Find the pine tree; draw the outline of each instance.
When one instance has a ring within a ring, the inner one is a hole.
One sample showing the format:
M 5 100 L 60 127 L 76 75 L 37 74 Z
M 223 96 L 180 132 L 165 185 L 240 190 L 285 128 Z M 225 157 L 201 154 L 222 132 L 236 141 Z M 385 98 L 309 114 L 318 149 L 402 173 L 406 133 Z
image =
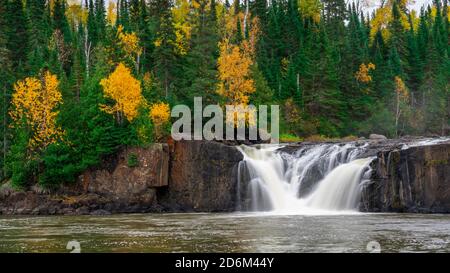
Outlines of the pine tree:
M 172 5 L 172 1 L 162 0 L 153 0 L 151 4 L 152 15 L 157 17 L 156 30 L 157 36 L 155 40 L 155 45 L 156 47 L 153 53 L 154 64 L 154 68 L 164 90 L 166 100 L 173 96 L 172 92 L 176 70 L 178 69 L 177 58 L 175 53 L 174 42 L 176 40 L 173 26 L 171 10 Z
M 15 75 L 19 78 L 26 71 L 27 55 L 29 47 L 28 40 L 28 27 L 27 20 L 23 4 L 21 0 L 14 0 L 12 1 L 7 1 L 6 16 L 8 26 L 6 28 L 8 32 L 7 48 L 10 54 L 11 66 Z
M 217 80 L 217 72 L 218 42 L 219 40 L 217 28 L 217 17 L 215 9 L 215 0 L 199 0 L 199 6 L 194 17 L 198 21 L 193 24 L 197 26 L 192 35 L 191 45 L 191 49 L 186 58 L 186 63 L 183 69 L 184 80 L 183 84 L 185 91 L 180 93 L 179 98 L 180 101 L 189 105 L 193 105 L 193 97 L 203 97 L 204 102 L 208 104 L 217 104 L 218 100 L 216 92 Z M 206 9 L 209 1 L 209 11 Z
M 51 19 L 48 15 L 48 8 L 46 4 L 46 0 L 28 0 L 27 3 L 29 34 L 29 42 L 28 63 L 29 69 L 32 74 L 37 74 L 47 61 L 49 54 L 48 45 L 48 41 L 52 33 L 50 23 Z
M 9 58 L 10 54 L 7 49 L 8 29 L 7 30 L 8 24 L 6 16 L 0 16 L 0 67 L 2 67 L 2 73 L 0 73 L 0 93 L 2 96 L 0 111 L 0 127 L 1 137 L 0 141 L 1 145 L 0 160 L 0 178 L 2 181 L 5 177 L 4 166 L 7 153 L 9 146 L 9 140 L 8 136 L 9 132 L 9 125 L 10 121 L 7 113 L 9 106 L 10 96 L 10 92 L 9 83 L 11 74 L 10 67 L 10 62 Z M 0 14 L 6 14 L 7 8 L 7 0 L 0 0 Z
M 66 15 L 66 1 L 64 0 L 56 0 L 54 1 L 53 14 L 53 29 L 57 29 L 61 31 L 63 34 L 65 43 L 70 43 L 71 41 L 71 31 Z
M 130 28 L 132 31 L 139 32 L 140 26 L 140 20 L 141 8 L 140 1 L 138 0 L 130 0 L 129 8 L 130 18 Z
M 97 28 L 97 31 L 100 36 L 100 37 L 104 37 L 106 33 L 106 8 L 105 1 L 103 0 L 96 0 L 95 5 L 95 16 Z
M 324 6 L 323 11 L 324 15 L 324 19 L 326 22 L 328 32 L 331 38 L 335 39 L 339 39 L 344 35 L 345 29 L 345 22 L 348 18 L 347 14 L 347 10 L 345 0 L 322 0 Z M 354 11 L 355 14 L 358 11 Z
M 395 69 L 397 70 L 396 73 L 403 73 L 403 71 L 406 67 L 407 63 L 407 50 L 406 33 L 401 21 L 402 19 L 402 12 L 399 5 L 398 1 L 394 1 L 392 9 L 392 20 L 389 24 L 389 29 L 391 36 L 390 35 L 389 45 L 391 49 L 391 62 L 397 62 L 393 65 L 396 65 Z M 401 74 L 403 79 L 405 75 Z
M 252 9 L 252 13 L 254 13 L 259 19 L 262 29 L 264 29 L 267 25 L 267 4 L 267 0 L 256 0 L 253 2 Z
M 97 45 L 99 41 L 99 35 L 96 17 L 95 8 L 93 0 L 85 0 L 85 4 L 88 10 L 87 27 L 87 32 L 89 39 L 93 46 Z
M 413 107 L 417 107 L 419 103 L 418 98 L 419 98 L 418 93 L 418 89 L 421 83 L 423 76 L 422 72 L 423 68 L 423 64 L 421 58 L 420 59 L 419 45 L 418 41 L 417 36 L 414 31 L 413 26 L 411 15 L 409 17 L 410 29 L 407 36 L 408 61 L 407 68 L 408 80 L 407 84 L 410 90 L 411 98 L 411 103 Z
M 118 18 L 117 23 L 123 26 L 125 30 L 128 30 L 130 26 L 129 6 L 128 0 L 119 0 L 119 5 L 118 3 L 119 9 Z

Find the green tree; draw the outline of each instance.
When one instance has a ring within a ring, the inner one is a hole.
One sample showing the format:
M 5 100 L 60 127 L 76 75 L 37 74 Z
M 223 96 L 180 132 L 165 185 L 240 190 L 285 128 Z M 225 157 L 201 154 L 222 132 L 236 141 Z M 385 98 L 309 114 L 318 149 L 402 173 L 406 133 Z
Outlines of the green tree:
M 179 101 L 193 106 L 193 97 L 203 97 L 206 104 L 214 104 L 218 103 L 218 97 L 216 92 L 217 86 L 217 68 L 218 46 L 219 38 L 217 28 L 217 19 L 215 9 L 215 0 L 199 0 L 199 6 L 194 17 L 197 21 L 193 24 L 197 27 L 193 31 L 191 42 L 191 48 L 186 57 L 186 61 L 183 67 L 183 86 L 186 90 L 178 95 Z

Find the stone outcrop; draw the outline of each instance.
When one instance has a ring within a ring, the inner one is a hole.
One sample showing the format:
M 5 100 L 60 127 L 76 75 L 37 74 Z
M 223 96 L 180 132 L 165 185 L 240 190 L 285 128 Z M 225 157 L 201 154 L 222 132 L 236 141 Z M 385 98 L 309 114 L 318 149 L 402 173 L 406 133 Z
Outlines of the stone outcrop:
M 377 158 L 372 165 L 373 171 L 372 183 L 363 190 L 361 210 L 373 212 L 418 212 L 431 213 L 450 212 L 450 142 L 439 144 L 424 146 L 411 147 L 407 149 L 401 149 L 382 151 L 378 153 Z
M 36 215 L 57 214 L 91 214 L 96 215 L 110 213 L 152 212 L 161 210 L 157 203 L 157 189 L 168 186 L 169 160 L 169 145 L 155 144 L 147 148 L 126 148 L 116 155 L 104 160 L 103 165 L 97 169 L 88 170 L 81 175 L 79 183 L 71 186 L 65 186 L 54 192 L 46 192 L 35 187 L 26 192 L 14 191 L 5 184 L 0 190 L 0 214 L 32 214 Z
M 171 211 L 191 211 L 202 212 L 233 211 L 236 207 L 236 201 L 237 167 L 239 162 L 243 160 L 243 156 L 234 146 L 229 146 L 214 142 L 200 141 L 182 141 L 171 144 L 171 156 L 169 180 L 169 187 L 165 190 L 158 193 L 158 198 L 161 205 Z
M 108 197 L 113 197 L 117 200 L 126 203 L 147 203 L 152 199 L 154 199 L 155 189 L 168 186 L 169 156 L 169 149 L 168 145 L 156 144 L 151 147 L 146 149 L 136 148 L 129 148 L 124 150 L 118 154 L 117 158 L 112 159 L 113 165 L 111 169 L 106 168 L 90 171 L 86 171 L 81 177 L 81 182 L 85 191 L 89 193 L 93 193 Z
M 51 215 L 56 214 L 75 215 L 84 214 L 101 215 L 112 213 L 175 212 L 202 212 L 233 211 L 236 206 L 236 167 L 243 157 L 235 147 L 214 142 L 198 141 L 182 141 L 168 145 L 156 144 L 146 148 L 128 148 L 111 157 L 105 159 L 101 167 L 84 172 L 80 177 L 80 181 L 76 185 L 64 187 L 55 192 L 46 192 L 36 187 L 25 192 L 15 191 L 5 184 L 0 189 L 0 214 L 16 214 Z

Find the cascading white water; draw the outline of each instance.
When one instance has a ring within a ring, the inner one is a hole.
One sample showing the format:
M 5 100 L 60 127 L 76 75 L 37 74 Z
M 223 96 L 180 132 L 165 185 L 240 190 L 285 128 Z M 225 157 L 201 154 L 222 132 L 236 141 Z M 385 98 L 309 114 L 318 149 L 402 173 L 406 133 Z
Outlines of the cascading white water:
M 360 199 L 361 187 L 361 183 L 372 159 L 368 159 L 359 159 L 339 166 L 326 176 L 324 180 L 320 182 L 316 190 L 307 198 L 305 200 L 306 206 L 328 210 L 355 210 Z
M 244 161 L 240 164 L 239 179 L 243 179 L 241 174 L 245 170 L 248 184 L 248 199 L 250 199 L 250 210 L 255 211 L 270 211 L 296 213 L 311 213 L 327 211 L 349 211 L 356 210 L 359 202 L 362 182 L 370 175 L 370 164 L 374 158 L 356 159 L 364 150 L 365 146 L 356 146 L 353 142 L 345 145 L 325 144 L 305 147 L 292 154 L 276 152 L 281 146 L 271 146 L 251 147 L 245 146 L 239 147 L 244 156 Z

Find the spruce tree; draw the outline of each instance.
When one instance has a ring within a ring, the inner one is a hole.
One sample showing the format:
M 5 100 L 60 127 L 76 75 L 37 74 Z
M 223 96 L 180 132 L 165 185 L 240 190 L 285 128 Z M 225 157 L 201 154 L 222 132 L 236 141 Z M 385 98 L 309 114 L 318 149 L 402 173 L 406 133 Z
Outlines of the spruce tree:
M 186 63 L 183 69 L 184 87 L 186 91 L 180 92 L 179 99 L 180 101 L 189 105 L 193 105 L 193 97 L 203 97 L 204 103 L 209 104 L 218 104 L 218 97 L 216 92 L 217 84 L 217 70 L 218 44 L 219 40 L 217 26 L 217 17 L 215 9 L 215 0 L 199 0 L 199 8 L 194 16 L 198 21 L 194 23 L 197 27 L 193 31 L 191 45 L 191 49 L 186 58 Z M 209 1 L 209 12 L 207 9 Z
M 93 46 L 97 45 L 97 44 L 99 40 L 99 35 L 98 31 L 97 20 L 95 12 L 95 8 L 93 0 L 85 0 L 85 4 L 88 10 L 87 27 L 87 32 L 89 39 Z
M 28 28 L 27 19 L 24 8 L 22 0 L 14 0 L 12 1 L 7 1 L 6 11 L 6 15 L 7 25 L 6 29 L 8 32 L 7 44 L 7 48 L 10 54 L 11 67 L 12 67 L 14 74 L 17 78 L 20 78 L 26 70 L 27 59 L 29 47 L 28 40 Z
M 106 13 L 105 0 L 96 0 L 95 5 L 95 17 L 96 19 L 97 31 L 99 35 L 99 37 L 105 37 L 106 31 Z
M 156 73 L 160 81 L 164 91 L 166 99 L 173 98 L 173 92 L 176 69 L 178 69 L 177 58 L 175 51 L 173 42 L 176 39 L 174 30 L 171 10 L 172 6 L 172 1 L 162 0 L 152 0 L 151 5 L 152 15 L 156 17 L 157 19 L 155 32 L 157 33 L 156 42 L 156 47 L 153 52 L 154 66 Z
M 66 15 L 66 1 L 64 0 L 56 0 L 54 1 L 53 14 L 53 29 L 56 30 L 60 30 L 63 34 L 65 43 L 71 43 L 71 29 L 68 22 Z
M 52 34 L 52 29 L 50 25 L 51 19 L 48 15 L 49 15 L 46 0 L 28 0 L 27 3 L 29 34 L 29 43 L 30 49 L 28 53 L 28 64 L 31 74 L 37 74 L 44 65 L 49 56 L 48 43 L 49 39 Z
M 7 46 L 8 32 L 8 24 L 6 16 L 0 16 L 0 67 L 2 67 L 2 73 L 0 73 L 0 92 L 2 100 L 0 102 L 0 118 L 1 122 L 0 126 L 1 136 L 2 136 L 0 140 L 1 145 L 0 160 L 0 180 L 3 180 L 5 177 L 4 169 L 5 159 L 9 146 L 9 140 L 8 136 L 9 132 L 9 124 L 10 120 L 7 112 L 9 107 L 10 95 L 10 65 L 9 54 Z M 7 0 L 0 0 L 0 14 L 6 14 L 7 10 Z

